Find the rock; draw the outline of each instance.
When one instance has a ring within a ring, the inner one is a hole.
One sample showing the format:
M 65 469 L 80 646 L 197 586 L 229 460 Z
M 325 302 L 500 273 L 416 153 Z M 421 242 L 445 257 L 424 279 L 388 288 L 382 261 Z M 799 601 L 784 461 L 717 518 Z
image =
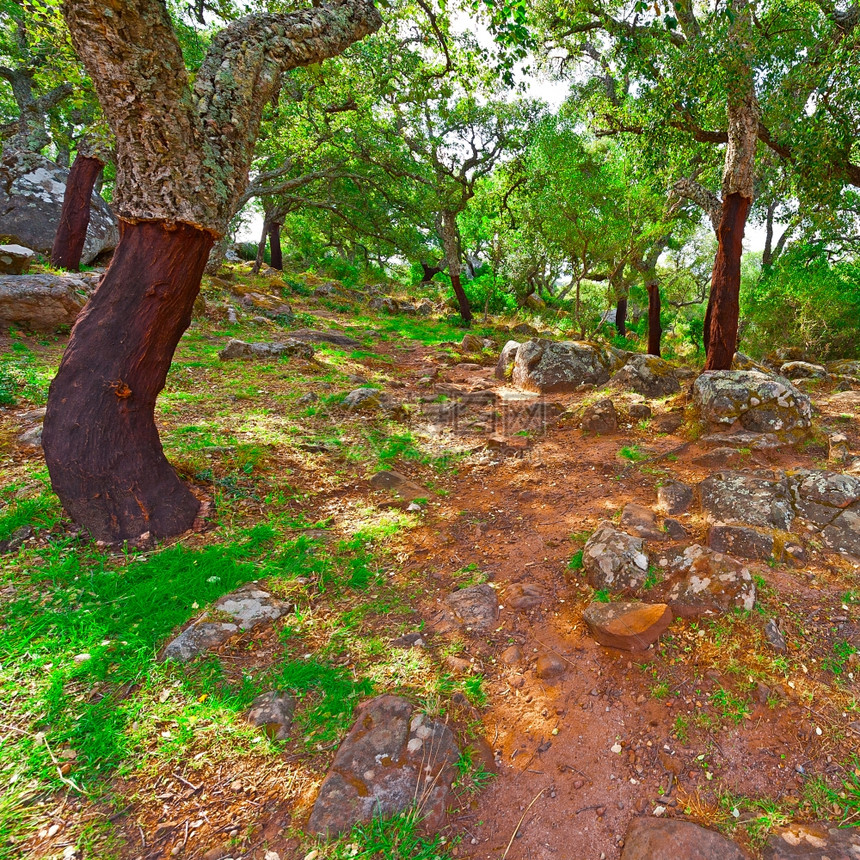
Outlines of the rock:
M 499 659 L 504 663 L 510 665 L 515 664 L 521 661 L 523 657 L 521 649 L 518 645 L 511 645 L 502 652 Z
M 693 499 L 693 488 L 679 481 L 668 481 L 657 488 L 658 506 L 663 513 L 670 514 L 680 514 L 688 511 Z
M 298 398 L 297 403 L 298 405 L 305 406 L 312 404 L 318 401 L 318 396 L 313 392 L 309 392 Z
M 0 323 L 14 323 L 28 329 L 53 330 L 60 326 L 71 326 L 86 303 L 88 292 L 87 286 L 81 278 L 46 274 L 0 276 Z
M 415 311 L 416 315 L 423 317 L 431 316 L 434 312 L 434 307 L 432 302 L 428 298 L 420 299 L 415 306 Z
M 583 617 L 591 633 L 598 643 L 605 646 L 630 651 L 643 651 L 648 649 L 668 628 L 672 620 L 672 612 L 668 605 L 631 602 L 591 602 L 585 611 Z
M 523 306 L 531 310 L 539 311 L 546 309 L 546 302 L 541 297 L 534 293 L 532 293 L 525 297 L 523 304 Z
M 739 431 L 732 433 L 716 433 L 703 436 L 699 440 L 700 444 L 710 447 L 721 447 L 730 446 L 738 448 L 748 448 L 752 450 L 770 450 L 779 448 L 783 445 L 774 433 L 759 433 L 744 431 Z
M 46 407 L 39 407 L 41 408 L 32 409 L 18 415 L 18 418 L 23 422 L 43 422 L 47 411 Z
M 860 831 L 855 827 L 840 828 L 837 823 L 819 822 L 805 824 L 795 823 L 783 828 L 777 828 L 770 836 L 763 852 L 763 860 L 857 860 L 860 856 Z
M 838 464 L 845 464 L 851 459 L 851 455 L 847 436 L 842 433 L 833 433 L 828 438 L 828 460 L 833 463 Z
M 299 340 L 289 338 L 281 342 L 271 342 L 249 343 L 231 337 L 225 348 L 218 353 L 221 361 L 244 358 L 252 358 L 261 359 L 284 356 L 309 360 L 314 358 L 314 350 L 310 345 Z
M 672 413 L 665 413 L 658 416 L 652 420 L 651 429 L 656 433 L 675 434 L 684 424 L 684 417 L 682 413 L 678 412 Z
M 452 592 L 446 599 L 447 613 L 448 619 L 452 621 L 458 626 L 474 631 L 484 631 L 492 629 L 496 626 L 499 618 L 499 606 L 496 594 L 490 585 L 483 583 Z
M 399 311 L 399 302 L 394 298 L 386 296 L 376 296 L 368 304 L 369 310 L 381 311 L 390 314 L 397 314 Z
M 506 605 L 511 608 L 523 611 L 537 607 L 543 602 L 545 595 L 543 591 L 539 586 L 529 583 L 516 583 L 509 588 L 506 593 L 505 598 Z
M 425 634 L 418 632 L 413 632 L 401 636 L 391 640 L 390 644 L 394 647 L 403 648 L 424 648 L 427 644 Z
M 361 342 L 345 334 L 341 331 L 318 331 L 312 328 L 297 328 L 290 332 L 290 338 L 293 340 L 302 340 L 308 343 L 330 343 L 348 349 L 357 349 L 361 346 Z
M 679 521 L 671 518 L 666 518 L 664 521 L 664 526 L 666 534 L 669 540 L 676 541 L 684 540 L 689 536 L 687 531 Z
M 463 353 L 481 353 L 484 347 L 483 340 L 475 335 L 470 334 L 466 334 L 461 341 L 460 348 Z
M 512 375 L 513 384 L 521 389 L 542 394 L 574 391 L 580 385 L 586 383 L 601 385 L 609 379 L 610 373 L 620 365 L 620 353 L 595 343 L 570 341 L 556 342 L 545 340 L 530 340 L 521 345 L 517 352 Z
M 620 860 L 746 860 L 745 854 L 732 842 L 715 831 L 704 828 L 691 822 L 668 818 L 647 817 L 633 818 L 626 832 Z
M 707 452 L 692 459 L 692 464 L 708 468 L 722 468 L 736 466 L 740 465 L 743 461 L 743 457 L 737 449 L 729 447 L 718 447 Z
M 471 662 L 467 659 L 448 654 L 444 659 L 443 664 L 447 670 L 455 674 L 468 674 L 471 672 L 472 666 Z
M 828 374 L 827 369 L 823 366 L 810 363 L 803 361 L 791 361 L 783 364 L 780 369 L 780 373 L 785 377 L 791 379 L 824 379 Z
M 510 332 L 513 334 L 518 334 L 530 337 L 538 337 L 538 330 L 533 326 L 527 323 L 520 323 L 510 328 Z
M 519 341 L 509 340 L 505 345 L 502 350 L 494 372 L 496 378 L 503 381 L 511 378 L 516 355 L 520 345 Z
M 17 552 L 26 540 L 34 535 L 32 527 L 28 525 L 24 525 L 14 530 L 7 540 L 0 541 L 0 555 L 8 554 L 13 552 Z
M 203 616 L 188 627 L 167 645 L 163 652 L 163 658 L 186 662 L 207 651 L 219 646 L 240 630 L 250 631 L 280 618 L 290 610 L 290 606 L 252 582 L 218 599 Z M 209 620 L 210 612 L 223 620 L 216 621 Z M 224 620 L 225 615 L 230 621 Z
M 778 653 L 783 654 L 787 653 L 787 645 L 783 635 L 779 628 L 775 619 L 769 618 L 764 626 L 764 634 L 767 641 L 771 648 Z
M 615 433 L 618 429 L 618 418 L 616 410 L 612 401 L 608 399 L 603 399 L 593 404 L 586 409 L 580 423 L 581 429 L 585 432 L 600 434 Z
M 398 696 L 384 695 L 365 703 L 358 712 L 355 723 L 338 750 L 331 767 L 322 784 L 308 823 L 309 832 L 329 838 L 349 830 L 358 822 L 367 823 L 374 817 L 389 817 L 408 811 L 418 802 L 424 826 L 432 833 L 443 824 L 446 808 L 453 797 L 451 787 L 456 775 L 454 767 L 460 754 L 452 732 L 446 725 L 416 713 L 410 703 Z
M 856 360 L 838 360 L 827 364 L 827 369 L 831 374 L 852 377 L 860 379 L 860 361 Z
M 709 522 L 750 525 L 789 531 L 794 517 L 787 479 L 782 474 L 766 471 L 745 472 L 733 471 L 723 471 L 710 476 L 700 483 L 699 488 L 703 513 Z
M 31 249 L 15 244 L 10 244 L 6 245 L 0 245 L 0 275 L 20 275 L 27 272 L 31 263 L 35 260 L 35 254 Z
M 566 669 L 564 661 L 558 656 L 554 654 L 544 654 L 539 656 L 536 665 L 536 674 L 539 679 L 544 680 L 552 680 L 559 677 L 565 673 Z
M 774 548 L 774 540 L 772 535 L 759 532 L 749 527 L 725 525 L 717 525 L 710 528 L 708 534 L 707 543 L 710 548 L 718 552 L 749 559 L 762 560 L 767 560 L 772 557 Z
M 7 242 L 23 246 L 45 256 L 49 256 L 59 223 L 69 171 L 39 155 L 15 151 L 4 154 L 0 168 L 0 234 Z M 87 266 L 101 253 L 114 249 L 119 242 L 118 223 L 108 205 L 97 193 L 93 192 L 91 203 L 91 213 L 81 260 Z
M 354 390 L 347 394 L 342 403 L 343 407 L 350 410 L 371 411 L 378 409 L 382 406 L 382 392 L 378 389 L 370 387 L 362 387 Z
M 239 297 L 239 303 L 250 312 L 260 314 L 266 319 L 277 319 L 288 323 L 295 318 L 291 307 L 279 298 L 256 292 L 247 292 Z
M 611 523 L 603 522 L 589 539 L 583 550 L 583 562 L 589 583 L 594 589 L 623 593 L 633 593 L 641 587 L 647 574 L 648 560 L 643 550 L 642 540 L 615 529 Z
M 732 366 L 732 370 L 757 370 L 766 373 L 768 372 L 767 368 L 750 357 L 738 352 L 736 352 L 733 359 Z
M 693 402 L 702 420 L 711 423 L 730 425 L 738 421 L 745 430 L 776 433 L 787 440 L 796 440 L 805 436 L 811 426 L 812 406 L 810 399 L 787 380 L 757 371 L 706 371 L 697 378 L 693 386 Z
M 665 602 L 669 604 L 676 615 L 687 618 L 739 608 L 749 611 L 754 607 L 756 590 L 749 570 L 730 556 L 693 544 L 677 555 L 668 559 L 666 565 L 660 565 L 668 568 L 669 574 L 667 581 L 659 590 Z
M 18 436 L 18 442 L 22 447 L 33 448 L 40 448 L 42 445 L 42 440 L 43 426 L 39 424 L 28 429 Z
M 621 527 L 629 533 L 637 536 L 646 540 L 662 541 L 666 539 L 665 533 L 658 527 L 656 514 L 647 507 L 631 502 L 624 507 L 620 522 Z
M 265 732 L 271 739 L 280 740 L 286 740 L 289 736 L 292 725 L 296 701 L 290 694 L 271 691 L 262 694 L 254 699 L 246 716 L 247 720 L 253 725 L 263 728 Z
M 680 384 L 671 364 L 663 359 L 653 355 L 635 354 L 630 357 L 627 362 L 612 378 L 610 385 L 627 390 L 632 390 L 649 398 L 655 398 L 664 397 L 680 391 Z
M 647 404 L 641 403 L 632 403 L 627 408 L 627 413 L 630 420 L 634 421 L 649 420 L 652 416 L 652 410 Z
M 860 477 L 836 472 L 801 469 L 794 473 L 790 482 L 797 515 L 820 528 L 831 524 L 840 514 L 860 501 Z
M 330 282 L 318 286 L 314 289 L 312 295 L 316 298 L 329 298 L 337 296 L 340 291 L 336 284 Z
M 415 305 L 409 302 L 398 301 L 398 312 L 401 314 L 415 316 L 417 312 Z
M 830 549 L 848 555 L 856 559 L 860 559 L 860 505 L 855 505 L 839 514 L 822 532 L 823 543 Z
M 369 484 L 375 489 L 381 489 L 390 490 L 402 499 L 409 502 L 419 499 L 425 499 L 430 495 L 430 491 L 398 472 L 390 470 L 375 473 L 370 479 Z

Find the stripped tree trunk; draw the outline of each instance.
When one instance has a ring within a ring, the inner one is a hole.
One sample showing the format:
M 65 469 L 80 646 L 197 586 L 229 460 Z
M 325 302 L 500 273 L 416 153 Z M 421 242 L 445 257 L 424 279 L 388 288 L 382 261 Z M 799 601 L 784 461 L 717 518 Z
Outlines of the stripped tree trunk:
M 646 284 L 649 299 L 648 316 L 648 354 L 660 357 L 661 353 L 661 339 L 662 335 L 661 320 L 661 298 L 658 279 L 651 277 Z
M 754 195 L 754 179 L 755 155 L 760 117 L 760 111 L 755 92 L 755 83 L 749 59 L 751 16 L 746 0 L 733 0 L 735 16 L 730 38 L 734 48 L 727 72 L 729 83 L 728 106 L 728 140 L 722 186 L 723 194 L 721 216 L 717 232 L 718 244 L 705 323 L 704 337 L 706 353 L 705 370 L 727 370 L 731 368 L 737 345 L 742 247 L 745 225 Z
M 59 225 L 54 240 L 51 255 L 52 266 L 78 271 L 85 242 L 90 216 L 91 199 L 95 185 L 104 165 L 99 158 L 79 151 L 71 168 L 66 185 Z
M 283 270 L 283 262 L 281 244 L 281 224 L 274 221 L 270 223 L 269 230 L 270 260 L 271 268 L 281 271 Z
M 618 335 L 622 337 L 626 337 L 626 322 L 628 302 L 627 297 L 617 298 L 615 323 Z
M 473 318 L 469 302 L 461 283 L 460 242 L 459 231 L 456 222 L 456 213 L 447 210 L 442 212 L 438 221 L 439 230 L 453 288 L 458 304 L 461 317 L 469 325 Z
M 252 273 L 256 275 L 260 272 L 264 259 L 265 250 L 270 228 L 270 224 L 267 215 L 264 220 L 259 241 L 258 242 L 257 252 L 254 264 L 252 268 Z
M 97 537 L 108 542 L 179 534 L 191 525 L 200 505 L 164 459 L 153 416 L 156 399 L 164 384 L 176 344 L 187 326 L 211 245 L 223 235 L 245 186 L 264 105 L 271 99 L 284 71 L 331 57 L 380 26 L 381 20 L 370 0 L 334 0 L 292 13 L 250 15 L 233 22 L 215 36 L 191 87 L 166 6 L 161 0 L 114 0 L 109 9 L 99 0 L 65 0 L 63 10 L 75 47 L 92 80 L 117 143 L 117 178 L 113 203 L 121 222 L 121 239 L 109 269 L 75 327 L 57 375 L 50 387 L 42 444 L 54 488 L 72 517 Z

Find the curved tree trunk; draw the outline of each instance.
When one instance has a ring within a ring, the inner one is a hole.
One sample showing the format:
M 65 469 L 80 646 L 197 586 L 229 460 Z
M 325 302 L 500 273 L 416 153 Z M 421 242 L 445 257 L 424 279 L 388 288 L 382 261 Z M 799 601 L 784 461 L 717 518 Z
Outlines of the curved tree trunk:
M 270 264 L 272 268 L 281 271 L 283 270 L 283 262 L 281 244 L 281 224 L 273 220 L 269 226 Z
M 96 182 L 104 166 L 100 159 L 79 152 L 76 156 L 67 181 L 59 225 L 54 240 L 51 255 L 52 266 L 78 272 L 90 217 L 91 199 Z
M 164 456 L 153 416 L 156 399 L 164 385 L 176 345 L 187 327 L 214 236 L 187 225 L 168 226 L 162 222 L 122 223 L 120 241 L 108 271 L 77 321 L 58 372 L 51 385 L 43 433 L 43 446 L 52 484 L 72 518 L 86 526 L 95 538 L 107 541 L 135 540 L 148 533 L 154 537 L 178 534 L 192 527 L 200 502 L 182 482 Z
M 467 324 L 471 323 L 473 317 L 468 299 L 462 286 L 460 272 L 461 268 L 460 257 L 460 237 L 456 222 L 456 214 L 445 210 L 439 218 L 439 230 L 454 292 L 457 299 L 461 317 Z
M 435 275 L 444 271 L 444 266 L 443 264 L 431 266 L 423 262 L 419 262 L 422 269 L 422 278 L 421 283 L 423 284 L 430 283 Z
M 270 228 L 270 223 L 267 217 L 265 217 L 258 246 L 256 258 L 252 270 L 252 274 L 258 274 L 264 261 L 264 256 L 266 244 Z
M 627 297 L 617 299 L 615 323 L 618 335 L 622 337 L 626 337 L 626 322 L 628 302 Z
M 661 316 L 661 299 L 658 281 L 651 279 L 646 285 L 649 299 L 648 318 L 648 355 L 661 356 L 661 342 L 662 332 L 660 316 Z
M 718 233 L 719 244 L 713 272 L 711 290 L 705 320 L 704 338 L 706 353 L 705 370 L 727 370 L 731 368 L 737 344 L 742 247 L 745 226 L 752 199 L 734 192 L 724 198 L 722 215 Z

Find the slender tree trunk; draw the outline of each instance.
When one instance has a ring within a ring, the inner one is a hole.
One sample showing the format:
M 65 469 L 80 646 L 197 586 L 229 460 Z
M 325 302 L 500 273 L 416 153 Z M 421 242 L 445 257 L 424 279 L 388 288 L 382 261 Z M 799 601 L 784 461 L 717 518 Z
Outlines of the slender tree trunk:
M 421 283 L 423 284 L 430 283 L 435 274 L 440 273 L 444 270 L 444 265 L 436 265 L 432 266 L 420 261 L 420 265 L 422 269 L 422 278 Z
M 258 243 L 257 255 L 252 270 L 252 274 L 258 274 L 264 261 L 264 256 L 267 238 L 269 237 L 270 223 L 267 217 L 265 217 L 261 234 L 261 237 Z
M 54 239 L 51 256 L 51 261 L 54 266 L 78 272 L 90 217 L 91 199 L 95 184 L 103 168 L 103 164 L 99 159 L 79 152 L 73 164 L 68 177 L 58 229 Z
M 283 264 L 281 244 L 281 224 L 274 221 L 270 224 L 269 231 L 270 257 L 271 261 L 270 264 L 272 268 L 281 271 L 283 270 Z
M 154 419 L 155 399 L 164 386 L 174 351 L 183 332 L 187 328 L 214 236 L 187 225 L 169 226 L 162 222 L 120 223 L 121 237 L 109 269 L 75 325 L 58 372 L 51 385 L 43 434 L 43 446 L 52 484 L 72 518 L 86 526 L 95 538 L 107 541 L 135 540 L 148 533 L 154 537 L 178 534 L 192 527 L 200 503 L 165 459 Z
M 705 321 L 706 370 L 730 370 L 736 349 L 738 329 L 742 247 L 745 226 L 752 199 L 735 192 L 724 197 L 722 215 L 718 233 L 719 244 L 712 279 L 711 289 Z
M 617 299 L 616 314 L 616 327 L 618 335 L 622 337 L 626 337 L 626 322 L 628 302 L 627 297 Z
M 469 325 L 473 318 L 468 299 L 462 286 L 460 272 L 461 267 L 460 260 L 460 240 L 456 220 L 456 213 L 446 211 L 440 214 L 439 222 L 441 237 L 446 260 L 448 264 L 449 273 L 462 318 Z
M 648 354 L 660 357 L 661 353 L 661 342 L 662 332 L 660 316 L 661 316 L 661 299 L 658 280 L 650 279 L 646 285 L 649 299 L 648 318 Z

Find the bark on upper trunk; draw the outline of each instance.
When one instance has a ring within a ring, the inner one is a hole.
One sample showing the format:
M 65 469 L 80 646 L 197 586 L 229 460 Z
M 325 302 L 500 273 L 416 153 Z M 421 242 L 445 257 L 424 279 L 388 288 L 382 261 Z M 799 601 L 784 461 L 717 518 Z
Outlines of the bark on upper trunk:
M 67 180 L 60 220 L 52 248 L 51 261 L 54 266 L 74 271 L 78 271 L 85 242 L 90 216 L 91 198 L 97 180 L 104 166 L 102 161 L 96 157 L 79 152 L 72 166 Z
M 616 308 L 616 328 L 619 335 L 626 338 L 626 322 L 628 302 L 627 296 L 626 297 L 618 298 Z
M 462 318 L 467 324 L 471 323 L 473 317 L 468 299 L 462 286 L 460 273 L 461 267 L 460 236 L 456 221 L 456 213 L 445 210 L 440 216 L 438 225 L 449 273 Z
M 653 277 L 646 284 L 649 299 L 648 318 L 648 354 L 660 357 L 661 353 L 661 339 L 662 335 L 661 318 L 661 299 L 659 287 L 659 282 Z
M 280 271 L 283 270 L 283 262 L 281 244 L 281 224 L 274 220 L 269 226 L 270 264 L 272 268 Z

